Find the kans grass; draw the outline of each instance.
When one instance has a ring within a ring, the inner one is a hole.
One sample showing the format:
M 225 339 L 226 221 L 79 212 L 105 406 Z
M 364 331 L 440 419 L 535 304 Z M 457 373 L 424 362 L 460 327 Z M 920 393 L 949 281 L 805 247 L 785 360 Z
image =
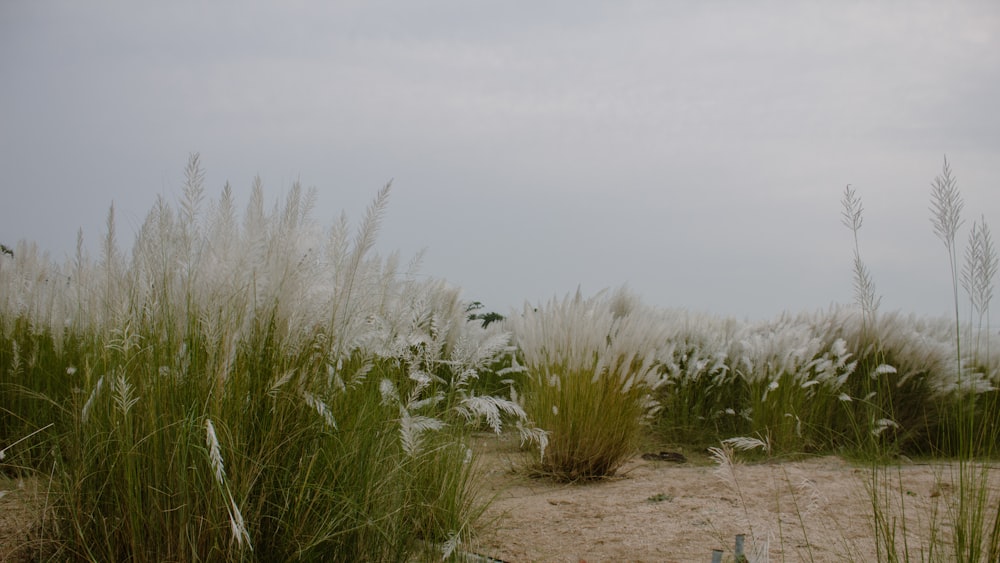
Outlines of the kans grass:
M 390 189 L 381 190 L 353 235 L 345 217 L 324 232 L 310 218 L 312 195 L 293 186 L 282 205 L 267 208 L 258 182 L 240 220 L 228 185 L 218 200 L 205 205 L 200 164 L 196 155 L 189 162 L 183 196 L 177 207 L 158 201 L 139 230 L 130 256 L 119 252 L 112 207 L 100 258 L 91 261 L 80 244 L 74 261 L 59 267 L 22 242 L 0 263 L 0 385 L 0 432 L 7 455 L 5 471 L 35 469 L 52 480 L 51 507 L 28 550 L 37 559 L 104 561 L 400 561 L 457 556 L 486 505 L 475 486 L 476 455 L 467 445 L 470 432 L 486 427 L 499 432 L 504 420 L 514 420 L 531 436 L 523 410 L 506 397 L 476 394 L 475 379 L 511 353 L 507 334 L 469 322 L 457 290 L 437 281 L 417 282 L 398 266 L 398 256 L 380 257 L 371 252 Z M 31 438 L 13 446 L 19 435 Z
M 931 319 L 881 312 L 873 278 L 861 257 L 862 200 L 850 187 L 844 192 L 844 222 L 853 234 L 856 305 L 754 323 L 644 306 L 624 288 L 584 298 L 579 292 L 487 321 L 453 289 L 436 280 L 413 282 L 419 257 L 401 271 L 398 256 L 378 257 L 372 250 L 389 187 L 381 191 L 353 234 L 345 217 L 324 230 L 311 220 L 311 194 L 293 186 L 282 204 L 267 209 L 259 182 L 239 220 L 228 186 L 216 201 L 205 204 L 198 158 L 191 158 L 182 199 L 175 207 L 158 200 L 136 237 L 130 256 L 119 252 L 112 208 L 99 260 L 91 260 L 80 241 L 75 259 L 58 266 L 26 242 L 0 254 L 0 462 L 8 473 L 37 473 L 52 481 L 51 505 L 28 548 L 38 560 L 356 560 L 395 561 L 456 559 L 473 539 L 487 500 L 480 495 L 470 432 L 514 426 L 522 435 L 528 472 L 567 481 L 599 479 L 613 475 L 648 436 L 694 450 L 710 444 L 721 474 L 738 489 L 737 455 L 775 459 L 834 453 L 865 464 L 876 554 L 858 554 L 845 545 L 845 559 L 903 561 L 996 561 L 1000 552 L 1000 498 L 988 485 L 1000 438 L 997 339 L 989 330 L 989 308 L 998 261 L 985 219 L 973 224 L 963 267 L 958 265 L 961 198 L 948 165 L 932 186 L 932 226 L 945 243 L 954 283 L 955 319 Z M 898 460 L 909 457 L 956 460 L 939 478 L 957 491 L 954 500 L 920 519 L 925 529 L 908 529 Z M 767 559 L 769 536 L 748 528 L 751 556 Z M 781 503 L 800 511 L 809 493 L 787 486 Z M 960 317 L 959 287 L 969 295 L 969 318 Z
M 844 224 L 853 232 L 856 311 L 849 323 L 824 320 L 822 333 L 848 339 L 846 349 L 836 341 L 834 371 L 844 373 L 829 392 L 839 392 L 840 408 L 830 411 L 825 429 L 840 442 L 836 451 L 864 462 L 867 470 L 864 486 L 872 509 L 868 515 L 875 553 L 862 553 L 847 541 L 842 549 L 845 561 L 994 562 L 1000 560 L 1000 493 L 991 482 L 1000 443 L 1000 404 L 997 399 L 1000 376 L 993 335 L 989 333 L 989 309 L 997 268 L 997 257 L 985 219 L 973 225 L 960 275 L 956 235 L 961 222 L 962 200 L 946 159 L 942 173 L 932 184 L 932 225 L 945 246 L 953 281 L 954 319 L 931 322 L 881 313 L 874 281 L 860 254 L 859 235 L 863 221 L 861 200 L 849 185 L 842 200 Z M 928 514 L 913 515 L 900 461 L 909 456 L 950 460 L 936 473 L 937 490 L 952 490 L 956 493 L 933 504 Z M 736 450 L 759 451 L 770 457 L 776 454 L 771 432 L 782 425 L 767 425 L 765 439 L 745 436 L 722 439 L 722 447 L 712 448 L 719 474 L 743 500 L 738 478 Z M 756 533 L 748 519 L 752 560 L 769 561 L 769 546 L 774 534 Z M 791 505 L 801 524 L 802 503 L 787 475 L 778 475 L 774 481 L 784 483 L 786 496 L 775 503 Z M 960 314 L 959 279 L 970 303 L 970 315 L 963 325 Z M 792 395 L 809 394 L 808 388 L 825 386 L 820 377 L 799 385 Z M 804 550 L 797 550 L 801 560 L 814 559 L 808 540 Z M 780 439 L 777 448 L 786 453 L 790 451 Z M 802 523 L 801 533 L 808 539 L 808 531 Z M 799 418 L 793 409 L 784 416 Z M 783 538 L 779 517 L 778 542 Z M 853 360 L 847 349 L 858 351 Z M 830 367 L 826 357 L 819 365 Z M 918 530 L 907 523 L 916 520 Z M 781 386 L 768 385 L 769 392 Z
M 904 385 L 895 378 L 904 359 L 887 342 L 890 336 L 874 331 L 871 348 L 880 366 L 870 379 L 886 387 L 881 394 L 884 398 L 858 428 L 876 438 L 869 454 L 869 476 L 866 485 L 872 508 L 871 521 L 879 561 L 926 561 L 991 562 L 1000 560 L 1000 493 L 989 486 L 1000 442 L 1000 404 L 997 400 L 998 375 L 997 360 L 990 351 L 993 338 L 989 331 L 989 308 L 997 270 L 997 257 L 986 220 L 972 224 L 963 268 L 959 268 L 957 232 L 962 224 L 963 201 L 946 158 L 941 173 L 931 184 L 931 221 L 935 233 L 944 244 L 951 276 L 954 317 L 949 327 L 950 353 L 939 362 L 923 364 L 950 375 L 945 382 L 929 383 L 914 396 L 901 396 L 891 391 Z M 923 529 L 907 529 L 906 492 L 898 466 L 882 461 L 901 451 L 956 459 L 936 476 L 939 485 L 955 490 L 955 494 L 944 506 L 921 518 Z M 854 232 L 855 283 L 857 302 L 866 326 L 877 327 L 880 316 L 874 282 L 861 259 L 858 240 L 862 221 L 861 201 L 849 186 L 844 194 L 844 223 Z M 970 312 L 964 327 L 960 313 L 960 284 L 969 298 Z M 894 440 L 879 440 L 886 430 L 894 434 Z

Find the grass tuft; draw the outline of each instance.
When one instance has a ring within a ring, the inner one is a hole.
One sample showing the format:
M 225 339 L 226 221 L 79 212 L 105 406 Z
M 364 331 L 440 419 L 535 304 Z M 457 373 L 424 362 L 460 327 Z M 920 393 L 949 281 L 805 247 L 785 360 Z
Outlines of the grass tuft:
M 620 295 L 610 300 L 601 294 L 585 300 L 579 292 L 537 308 L 526 307 L 520 315 L 512 315 L 508 321 L 527 371 L 522 398 L 524 410 L 532 421 L 547 433 L 547 447 L 531 470 L 565 481 L 597 479 L 613 476 L 625 461 L 635 453 L 645 419 L 656 408 L 650 394 L 663 382 L 656 367 L 655 352 L 665 339 L 657 318 Z

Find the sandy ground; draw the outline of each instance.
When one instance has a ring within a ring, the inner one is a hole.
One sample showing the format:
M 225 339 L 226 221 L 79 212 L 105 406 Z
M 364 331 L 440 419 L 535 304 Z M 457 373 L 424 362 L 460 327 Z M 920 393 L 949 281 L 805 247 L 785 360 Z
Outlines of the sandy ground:
M 465 549 L 506 562 L 710 562 L 714 548 L 725 550 L 726 560 L 732 561 L 734 537 L 745 533 L 748 553 L 766 554 L 770 561 L 877 561 L 871 522 L 870 470 L 830 456 L 797 461 L 738 464 L 724 472 L 705 455 L 690 454 L 687 464 L 632 458 L 616 478 L 593 483 L 564 484 L 528 477 L 519 469 L 525 461 L 513 437 L 478 436 L 474 446 L 481 454 L 484 474 L 483 493 L 495 496 L 476 544 Z M 934 509 L 942 518 L 954 496 L 952 463 L 923 464 L 909 462 L 888 468 L 885 474 L 891 481 L 885 501 L 893 515 L 904 511 L 911 550 L 926 537 Z M 0 561 L 19 561 L 14 550 L 28 539 L 44 503 L 37 479 L 20 480 L 0 478 Z M 1000 502 L 1000 466 L 990 469 L 992 502 Z M 948 536 L 951 528 L 941 524 L 939 533 Z
M 725 550 L 725 560 L 732 561 L 736 534 L 746 535 L 747 553 L 765 561 L 878 561 L 872 530 L 872 501 L 867 491 L 873 475 L 867 466 L 856 466 L 832 456 L 798 461 L 738 464 L 724 472 L 706 456 L 695 456 L 686 464 L 632 459 L 617 478 L 599 482 L 567 485 L 527 477 L 516 469 L 524 457 L 509 439 L 479 441 L 485 456 L 488 491 L 497 496 L 487 514 L 497 521 L 482 534 L 476 552 L 510 563 L 531 561 L 589 563 L 601 561 L 710 562 L 715 549 Z M 943 515 L 952 496 L 951 464 L 919 464 L 910 462 L 888 468 L 885 474 L 891 481 L 882 497 L 893 514 L 905 513 L 911 550 L 928 534 L 930 516 L 935 508 Z M 1000 503 L 1000 467 L 991 470 L 993 500 Z M 939 526 L 942 534 L 950 534 L 948 526 Z

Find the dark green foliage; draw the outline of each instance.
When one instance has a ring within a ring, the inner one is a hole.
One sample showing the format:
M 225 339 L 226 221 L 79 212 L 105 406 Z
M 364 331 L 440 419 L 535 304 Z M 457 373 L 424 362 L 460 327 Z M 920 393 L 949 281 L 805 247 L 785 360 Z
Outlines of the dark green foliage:
M 482 303 L 477 300 L 468 306 L 467 311 L 469 314 L 467 318 L 470 321 L 480 321 L 483 328 L 487 328 L 490 324 L 503 321 L 506 317 L 496 312 L 477 313 L 472 311 L 479 311 L 484 307 Z

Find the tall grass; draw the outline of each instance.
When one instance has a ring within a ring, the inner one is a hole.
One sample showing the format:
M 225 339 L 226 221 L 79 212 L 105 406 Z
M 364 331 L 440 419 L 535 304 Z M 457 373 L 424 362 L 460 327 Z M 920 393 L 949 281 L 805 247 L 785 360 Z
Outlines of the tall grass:
M 198 155 L 189 160 L 183 194 L 175 207 L 160 198 L 147 216 L 128 256 L 119 251 L 112 208 L 99 260 L 91 261 L 81 242 L 74 260 L 60 267 L 22 243 L 0 271 L 0 381 L 4 386 L 0 435 L 6 444 L 50 422 L 55 426 L 33 438 L 31 465 L 55 468 L 55 516 L 47 522 L 35 556 L 62 560 L 211 561 L 389 561 L 457 556 L 485 506 L 474 479 L 477 458 L 466 444 L 470 431 L 485 426 L 499 433 L 504 420 L 514 420 L 532 436 L 522 408 L 508 398 L 480 393 L 475 380 L 510 355 L 509 334 L 468 321 L 457 290 L 435 280 L 418 282 L 398 269 L 398 257 L 374 255 L 374 238 L 388 201 L 389 186 L 380 191 L 353 236 L 345 217 L 324 231 L 311 220 L 313 194 L 292 186 L 283 203 L 268 209 L 258 180 L 240 221 L 230 186 L 206 206 Z
M 635 453 L 647 423 L 672 442 L 767 444 L 768 456 L 839 453 L 868 462 L 873 531 L 880 560 L 996 560 L 1000 552 L 1000 501 L 987 483 L 1000 438 L 1000 361 L 988 320 L 998 258 L 985 219 L 973 223 L 962 269 L 957 244 L 962 202 L 948 164 L 932 185 L 932 225 L 946 246 L 955 297 L 955 319 L 924 319 L 880 310 L 873 277 L 861 257 L 862 201 L 852 188 L 845 189 L 843 220 L 853 236 L 855 305 L 753 323 L 645 306 L 625 289 L 585 298 L 578 292 L 488 323 L 472 318 L 457 289 L 437 280 L 414 281 L 419 256 L 401 268 L 399 255 L 375 255 L 375 240 L 391 188 L 380 190 L 356 229 L 343 216 L 326 229 L 312 221 L 313 194 L 293 185 L 282 201 L 268 206 L 258 179 L 242 213 L 228 184 L 215 201 L 205 198 L 200 162 L 196 155 L 188 163 L 184 190 L 176 205 L 159 198 L 139 229 L 129 253 L 120 250 L 113 207 L 97 257 L 92 259 L 79 236 L 75 257 L 60 265 L 26 241 L 0 254 L 0 411 L 0 470 L 54 474 L 56 513 L 46 521 L 35 555 L 63 560 L 402 560 L 456 556 L 471 538 L 485 502 L 477 493 L 476 455 L 466 446 L 470 431 L 514 425 L 535 446 L 531 470 L 569 481 L 612 476 Z M 908 505 L 894 461 L 902 456 L 957 457 L 955 471 L 941 476 L 959 493 L 919 531 L 902 528 Z M 961 323 L 959 287 L 969 295 L 968 323 Z
M 675 442 L 695 444 L 714 443 L 721 436 L 741 435 L 749 415 L 746 405 L 746 393 L 732 359 L 731 350 L 733 343 L 740 341 L 747 328 L 747 323 L 700 314 L 672 310 L 662 312 L 661 322 L 670 329 L 665 342 L 658 350 L 657 357 L 664 380 L 654 395 L 662 407 L 655 421 L 657 431 Z
M 951 476 L 953 483 L 957 480 L 957 499 L 949 508 L 948 516 L 954 535 L 952 544 L 954 557 L 959 561 L 1000 560 L 1000 497 L 992 493 L 988 485 L 991 468 L 977 461 L 979 455 L 989 459 L 996 454 L 1000 436 L 995 388 L 971 373 L 974 367 L 991 364 L 987 351 L 984 363 L 978 353 L 984 317 L 988 316 L 997 261 L 986 223 L 973 225 L 962 280 L 969 297 L 972 312 L 979 317 L 973 365 L 965 365 L 961 351 L 963 343 L 960 316 L 958 254 L 956 238 L 963 202 L 946 158 L 941 173 L 932 184 L 932 221 L 935 232 L 945 245 L 951 271 L 955 314 L 956 369 L 959 373 L 957 417 L 948 421 L 955 429 L 948 437 L 954 439 L 959 456 L 958 466 Z M 969 317 L 969 334 L 973 333 L 973 318 Z
M 988 314 L 997 260 L 985 221 L 972 227 L 961 283 L 969 295 L 971 312 L 966 337 L 975 337 L 975 354 L 964 353 L 959 294 L 959 264 L 957 240 L 963 202 L 946 158 L 941 172 L 932 184 L 932 226 L 945 247 L 952 281 L 954 316 L 950 329 L 953 346 L 948 372 L 952 374 L 945 385 L 923 389 L 908 401 L 886 402 L 885 408 L 894 428 L 920 428 L 919 421 L 903 413 L 904 408 L 914 409 L 933 422 L 925 426 L 921 442 L 928 447 L 923 453 L 953 455 L 958 461 L 938 478 L 957 491 L 942 513 L 935 512 L 928 517 L 927 529 L 918 531 L 923 539 L 914 545 L 905 526 L 907 509 L 902 481 L 898 469 L 894 477 L 891 470 L 873 457 L 867 488 L 872 504 L 872 520 L 879 560 L 896 561 L 996 561 L 1000 554 L 1000 497 L 989 487 L 990 461 L 995 457 L 1000 434 L 996 398 L 997 373 L 988 354 L 980 355 L 982 344 L 988 350 L 991 336 L 983 333 L 983 320 Z M 857 234 L 860 223 L 860 203 L 848 188 L 845 197 L 845 217 L 856 208 L 858 220 L 855 224 L 855 270 L 859 280 L 866 271 L 858 258 Z M 871 300 L 861 294 L 858 301 L 866 316 L 876 323 L 876 312 Z M 879 337 L 875 342 L 883 359 L 891 364 L 906 357 L 892 357 Z M 978 316 L 976 326 L 973 330 L 973 318 Z
M 774 320 L 750 324 L 698 315 L 665 314 L 663 321 L 673 328 L 666 344 L 657 354 L 665 380 L 655 394 L 663 408 L 657 416 L 656 428 L 671 440 L 705 445 L 728 437 L 770 435 L 773 449 L 779 453 L 830 452 L 865 458 L 887 446 L 894 452 L 910 455 L 930 455 L 943 451 L 939 443 L 941 434 L 939 409 L 956 385 L 948 319 L 926 319 L 889 312 L 867 320 L 857 308 L 837 307 L 824 311 L 783 316 Z M 873 435 L 880 420 L 898 423 Z
M 547 444 L 540 452 L 534 470 L 562 480 L 572 481 L 601 478 L 613 475 L 635 451 L 645 419 L 656 408 L 650 394 L 663 382 L 656 367 L 656 351 L 664 341 L 663 327 L 623 288 L 609 297 L 604 293 L 586 299 L 579 293 L 537 307 L 525 306 L 520 315 L 511 315 L 508 321 L 527 373 L 522 398 L 525 411 L 533 422 L 547 433 Z
M 845 318 L 838 311 L 811 319 L 801 317 L 790 326 L 810 328 L 790 342 L 834 342 L 834 365 L 841 366 L 825 396 L 839 393 L 840 408 L 827 409 L 828 401 L 813 401 L 830 436 L 849 448 L 845 451 L 866 461 L 869 467 L 865 484 L 871 507 L 870 520 L 875 552 L 872 556 L 879 561 L 997 561 L 1000 554 L 1000 494 L 991 487 L 991 475 L 1000 437 L 997 360 L 989 355 L 994 337 L 984 331 L 998 262 L 985 220 L 972 226 L 960 280 L 970 299 L 969 323 L 963 328 L 960 313 L 957 232 L 961 224 L 962 200 L 946 159 L 941 175 L 932 183 L 932 224 L 945 246 L 953 282 L 954 320 L 928 321 L 881 313 L 872 275 L 861 258 L 860 232 L 863 220 L 861 200 L 849 185 L 845 190 L 843 220 L 852 233 L 856 311 Z M 940 488 L 956 492 L 943 500 L 944 508 L 915 516 L 920 529 L 907 526 L 913 517 L 900 465 L 894 461 L 901 454 L 955 458 L 938 476 Z M 789 433 L 774 416 L 761 418 L 759 406 L 741 411 L 756 436 L 725 439 L 721 448 L 712 449 L 722 472 L 734 465 L 734 447 L 788 450 L 802 444 L 773 439 L 774 434 L 787 437 Z M 806 385 L 788 385 L 788 374 L 797 373 L 794 360 L 773 371 L 783 375 L 767 384 L 766 393 L 778 392 L 777 409 L 797 418 Z M 782 364 L 761 360 L 745 362 L 749 372 Z M 793 359 L 797 348 L 786 343 L 775 347 Z M 799 354 L 800 358 L 816 357 L 820 345 Z M 746 342 L 745 332 L 738 330 L 735 341 Z M 720 373 L 736 373 L 734 369 L 716 369 Z

